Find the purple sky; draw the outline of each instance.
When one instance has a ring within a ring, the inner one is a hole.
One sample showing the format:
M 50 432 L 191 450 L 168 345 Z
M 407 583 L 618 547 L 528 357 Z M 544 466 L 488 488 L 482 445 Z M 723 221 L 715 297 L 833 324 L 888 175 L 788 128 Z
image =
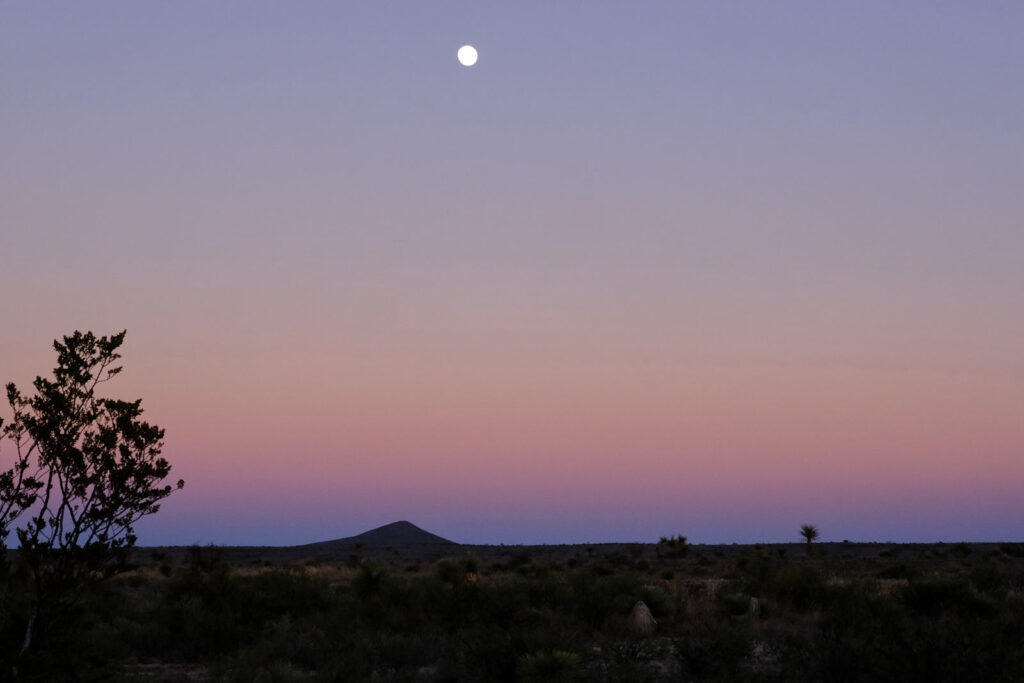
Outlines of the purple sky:
M 1024 6 L 1017 2 L 700 3 L 142 2 L 0 3 L 0 380 L 25 384 L 54 366 L 50 340 L 79 328 L 105 334 L 127 328 L 125 374 L 109 387 L 118 397 L 143 397 L 148 417 L 168 430 L 166 454 L 188 485 L 139 528 L 142 543 L 300 543 L 347 535 L 402 518 L 460 542 L 644 541 L 679 532 L 698 542 L 796 541 L 800 523 L 816 523 L 824 540 L 1020 539 L 1024 513 L 1024 129 Z M 476 67 L 460 67 L 454 54 L 466 42 L 480 50 Z

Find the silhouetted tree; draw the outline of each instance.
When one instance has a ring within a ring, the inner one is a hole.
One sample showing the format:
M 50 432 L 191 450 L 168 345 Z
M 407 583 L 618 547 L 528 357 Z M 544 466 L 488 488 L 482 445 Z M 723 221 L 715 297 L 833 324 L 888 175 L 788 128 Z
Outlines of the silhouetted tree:
M 25 653 L 67 607 L 75 601 L 86 586 L 126 569 L 130 551 L 136 541 L 133 525 L 142 517 L 159 511 L 159 502 L 174 490 L 162 483 L 172 468 L 160 454 L 165 430 L 141 420 L 141 400 L 125 401 L 97 397 L 97 387 L 122 371 L 114 365 L 126 332 L 107 337 L 78 332 L 53 343 L 59 359 L 51 380 L 38 376 L 33 383 L 35 395 L 24 396 L 12 382 L 5 388 L 13 416 L 6 426 L 0 421 L 0 433 L 14 448 L 14 464 L 0 475 L 0 556 L 6 558 L 6 540 L 12 528 L 17 532 L 18 552 L 30 576 L 30 598 L 21 653 Z
M 812 549 L 812 542 L 819 537 L 819 530 L 813 525 L 805 524 L 800 527 L 800 534 L 806 541 L 806 550 L 809 555 Z

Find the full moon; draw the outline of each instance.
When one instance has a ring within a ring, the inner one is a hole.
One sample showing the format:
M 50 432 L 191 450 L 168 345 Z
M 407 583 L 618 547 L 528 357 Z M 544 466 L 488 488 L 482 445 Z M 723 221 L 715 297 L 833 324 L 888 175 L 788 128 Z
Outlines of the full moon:
M 473 46 L 465 45 L 460 47 L 457 53 L 457 60 L 464 66 L 472 66 L 477 62 L 478 56 L 477 50 Z

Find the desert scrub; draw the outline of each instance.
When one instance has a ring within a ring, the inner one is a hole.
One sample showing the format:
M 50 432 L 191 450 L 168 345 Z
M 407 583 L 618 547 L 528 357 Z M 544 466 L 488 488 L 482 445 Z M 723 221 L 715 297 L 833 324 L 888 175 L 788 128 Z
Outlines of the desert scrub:
M 569 683 L 582 680 L 584 675 L 584 670 L 582 666 L 582 658 L 578 654 L 561 650 L 541 651 L 523 655 L 517 660 L 516 671 L 519 680 L 525 683 Z
M 750 575 L 699 577 L 696 558 L 655 561 L 655 574 L 641 573 L 630 567 L 598 573 L 600 558 L 558 572 L 474 571 L 491 563 L 458 558 L 422 564 L 422 571 L 410 575 L 404 562 L 362 561 L 356 568 L 328 563 L 278 562 L 272 567 L 181 561 L 166 578 L 157 567 L 145 568 L 95 589 L 83 599 L 81 620 L 91 627 L 78 630 L 67 647 L 93 659 L 89 669 L 101 680 L 138 680 L 148 670 L 211 671 L 211 680 L 412 681 L 515 681 L 534 676 L 556 652 L 577 654 L 583 681 L 778 681 L 784 671 L 787 680 L 948 680 L 974 672 L 994 681 L 1017 681 L 1024 662 L 1024 563 L 1003 553 L 972 552 L 967 558 L 893 559 L 889 564 L 921 568 L 912 578 L 878 579 L 887 567 L 872 549 L 853 565 L 823 552 L 780 562 L 774 550 L 740 548 L 718 564 L 724 573 L 745 553 L 747 573 L 761 560 L 773 562 L 773 573 L 752 584 Z M 658 633 L 642 637 L 626 629 L 626 617 L 637 600 L 644 600 L 658 618 Z M 750 616 L 750 597 L 759 597 L 760 617 Z M 550 565 L 550 559 L 534 552 L 530 565 Z

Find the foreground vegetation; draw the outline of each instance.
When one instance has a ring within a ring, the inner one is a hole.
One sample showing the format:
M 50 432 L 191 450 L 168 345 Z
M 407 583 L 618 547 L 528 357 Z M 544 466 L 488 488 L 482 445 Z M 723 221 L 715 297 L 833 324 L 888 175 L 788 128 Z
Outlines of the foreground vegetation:
M 340 563 L 263 561 L 232 567 L 221 548 L 191 548 L 180 561 L 158 553 L 143 566 L 90 589 L 64 623 L 21 667 L 21 675 L 39 680 L 410 681 L 911 681 L 1019 681 L 1024 670 L 1024 547 L 1017 545 L 848 546 L 844 544 L 816 545 L 811 555 L 790 547 L 688 547 L 682 537 L 601 554 L 582 547 L 553 559 L 517 547 L 435 560 L 369 560 L 355 555 Z M 653 635 L 632 630 L 628 615 L 641 599 L 658 621 Z M 14 616 L 3 623 L 4 660 L 12 662 L 23 625 Z M 18 615 L 16 589 L 9 614 Z

